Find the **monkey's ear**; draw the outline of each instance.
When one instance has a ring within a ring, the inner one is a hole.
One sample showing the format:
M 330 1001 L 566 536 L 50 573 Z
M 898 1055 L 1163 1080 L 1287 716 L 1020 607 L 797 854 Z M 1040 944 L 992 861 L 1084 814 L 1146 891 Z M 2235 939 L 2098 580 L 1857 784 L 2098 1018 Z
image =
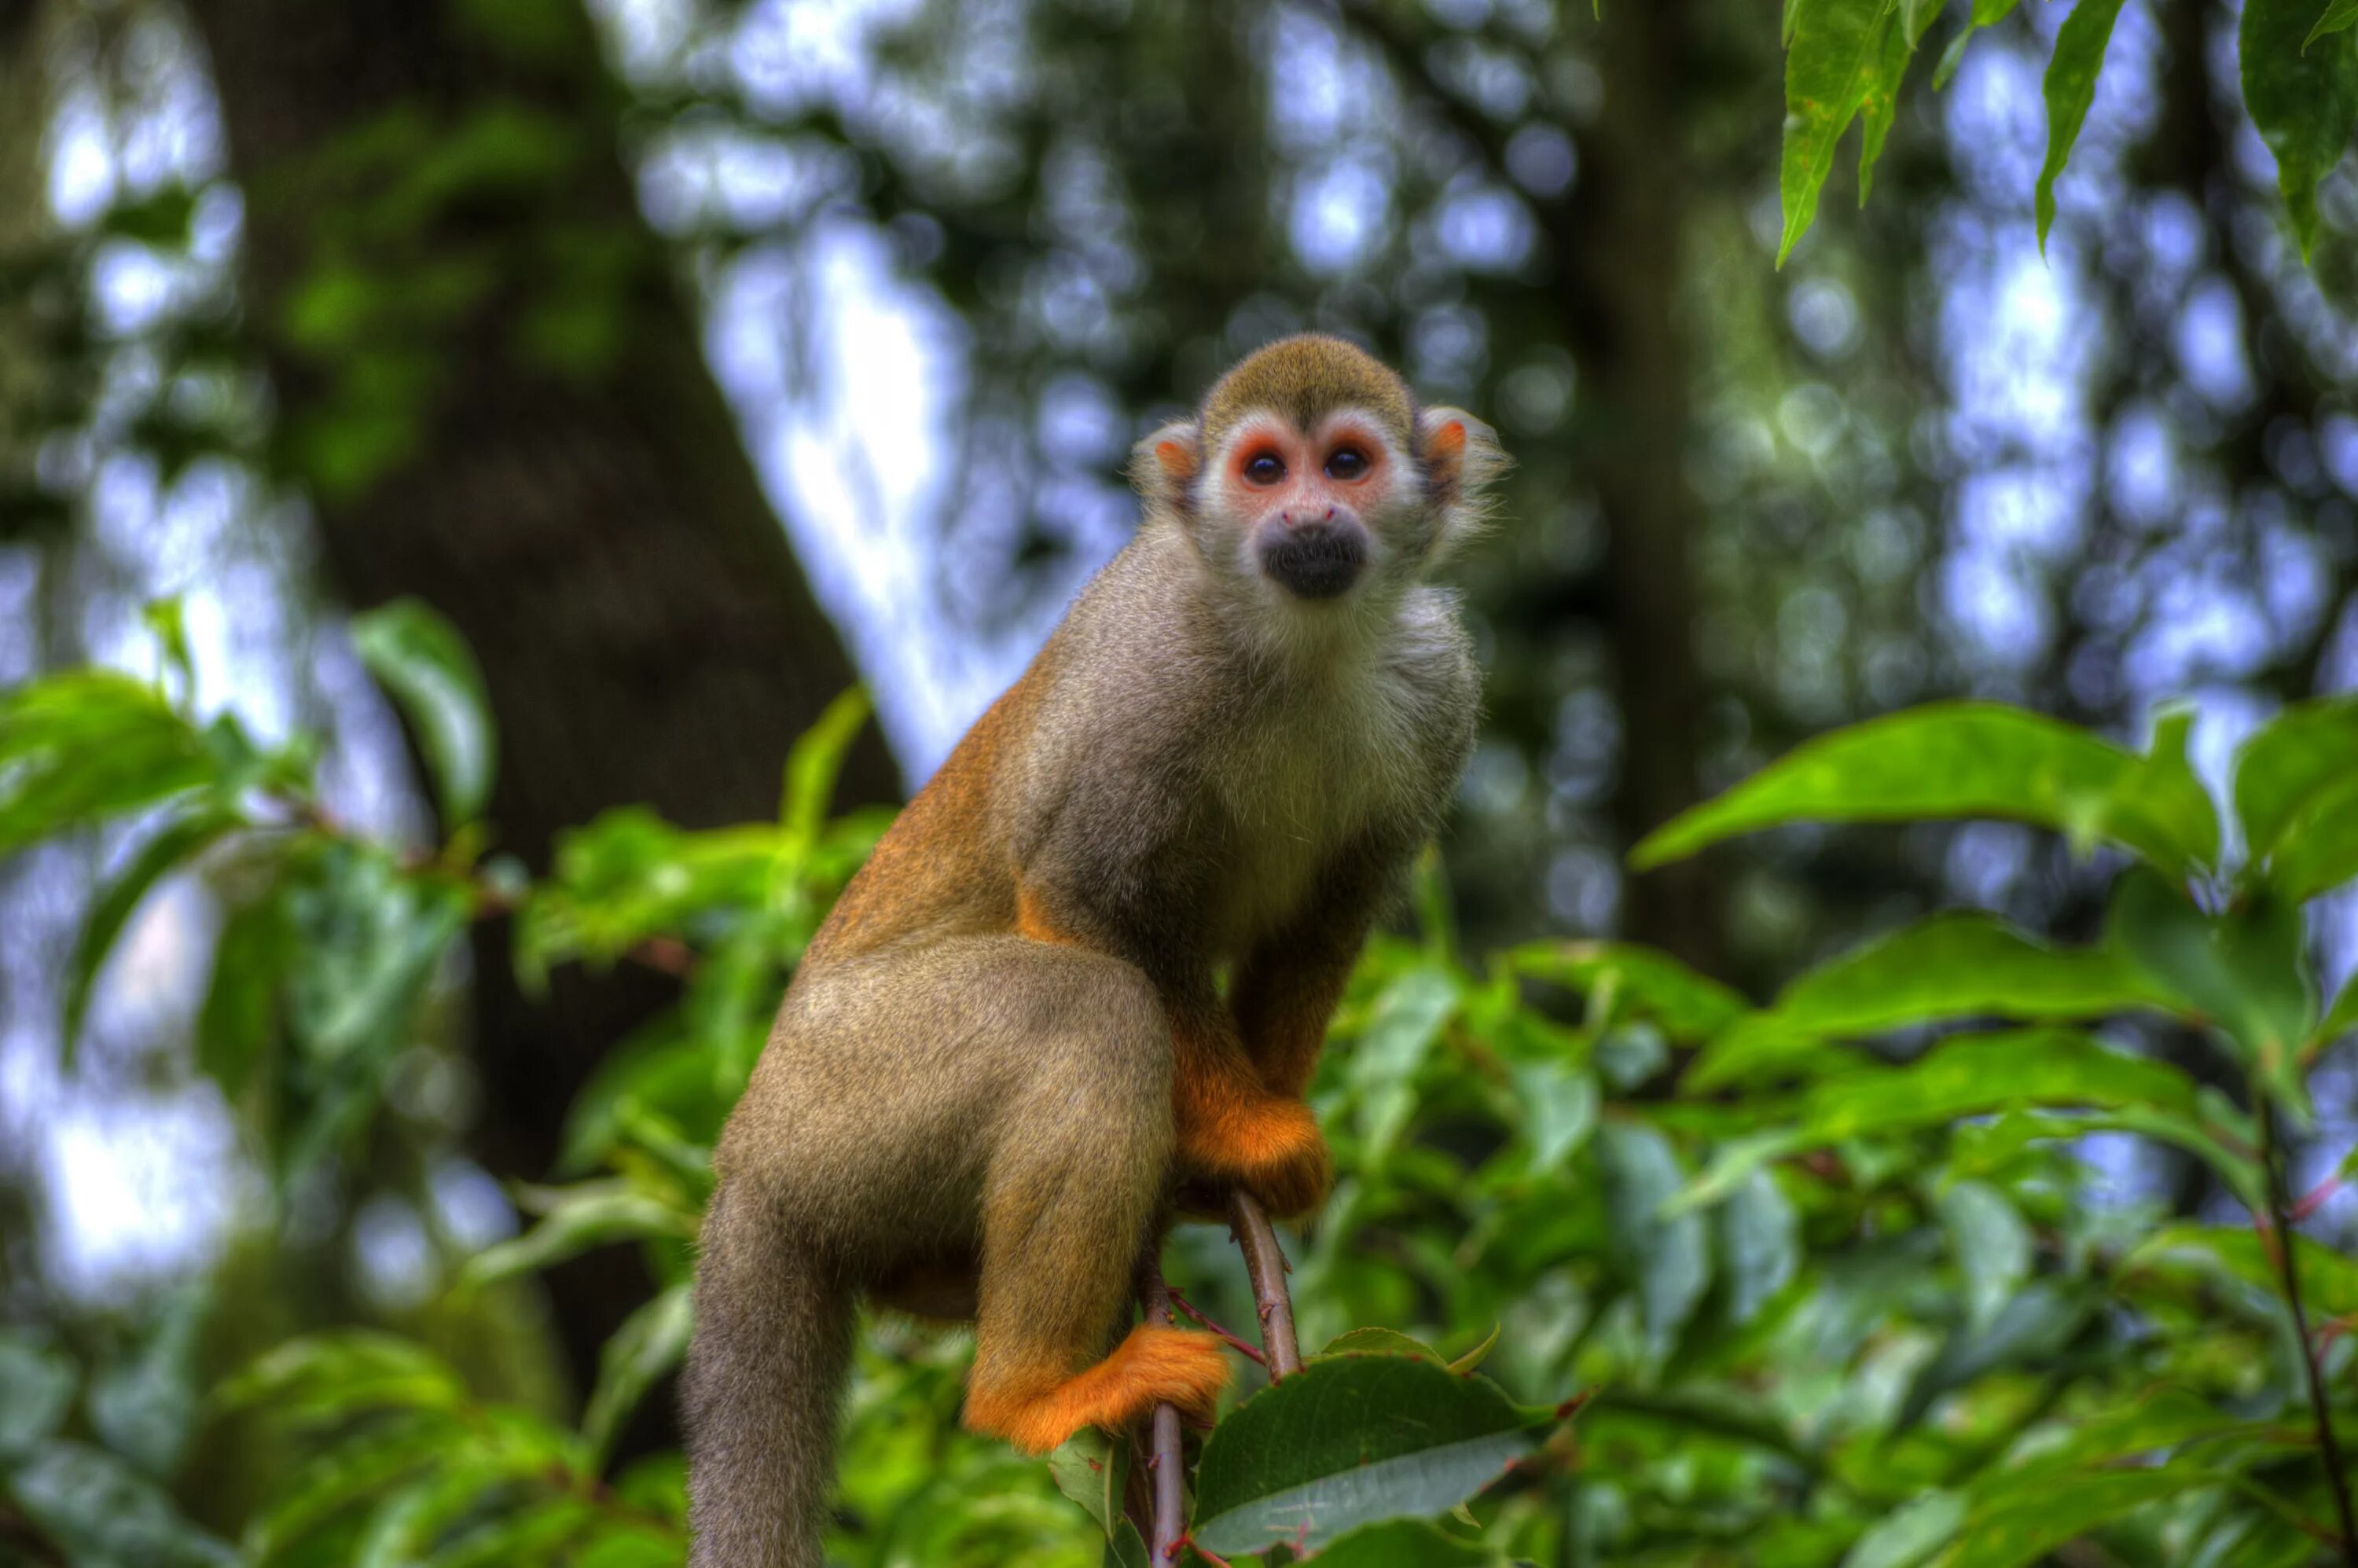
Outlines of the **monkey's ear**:
M 1443 406 L 1422 410 L 1417 421 L 1418 455 L 1425 474 L 1438 524 L 1432 553 L 1436 557 L 1445 555 L 1485 524 L 1494 503 L 1491 487 L 1510 463 L 1489 427 L 1461 410 Z
M 1169 422 L 1136 444 L 1129 469 L 1130 481 L 1151 509 L 1162 509 L 1183 514 L 1190 509 L 1195 481 L 1200 470 L 1202 457 L 1197 422 L 1190 418 Z

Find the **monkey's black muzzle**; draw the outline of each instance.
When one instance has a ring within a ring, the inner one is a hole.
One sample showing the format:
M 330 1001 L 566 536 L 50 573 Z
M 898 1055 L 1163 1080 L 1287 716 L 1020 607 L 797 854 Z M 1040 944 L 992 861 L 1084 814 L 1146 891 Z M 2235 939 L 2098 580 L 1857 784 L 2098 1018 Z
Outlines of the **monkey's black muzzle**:
M 1352 587 L 1368 562 L 1365 531 L 1356 524 L 1319 522 L 1290 528 L 1262 545 L 1259 557 L 1264 573 L 1300 599 L 1319 600 L 1339 597 Z

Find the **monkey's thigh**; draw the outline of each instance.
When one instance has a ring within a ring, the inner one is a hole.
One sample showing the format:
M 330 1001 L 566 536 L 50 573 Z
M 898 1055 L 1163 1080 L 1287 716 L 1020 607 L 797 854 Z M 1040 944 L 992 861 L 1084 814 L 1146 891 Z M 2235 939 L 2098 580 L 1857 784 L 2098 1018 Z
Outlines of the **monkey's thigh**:
M 891 949 L 831 967 L 791 998 L 754 1085 L 791 1130 L 795 1168 L 817 1179 L 795 1205 L 840 1238 L 881 1302 L 935 1316 L 983 1316 L 986 1354 L 994 1299 L 1018 1303 L 1062 1346 L 1100 1338 L 1120 1315 L 1130 1271 L 1161 1201 L 1172 1158 L 1171 1052 L 1168 1020 L 1148 979 L 1131 965 L 1078 948 L 1010 935 L 951 938 L 919 948 Z

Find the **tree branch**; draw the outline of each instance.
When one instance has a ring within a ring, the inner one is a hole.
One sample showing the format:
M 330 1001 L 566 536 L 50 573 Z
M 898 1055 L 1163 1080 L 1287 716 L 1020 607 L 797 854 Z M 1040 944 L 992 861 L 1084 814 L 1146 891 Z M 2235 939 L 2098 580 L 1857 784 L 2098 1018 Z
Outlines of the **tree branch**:
M 1153 1498 L 1150 1562 L 1159 1566 L 1176 1563 L 1184 1534 L 1183 1466 L 1180 1415 L 1174 1405 L 1165 1402 L 1155 1405 L 1151 1419 L 1151 1443 L 1148 1463 L 1151 1471 Z M 1174 1325 L 1171 1296 L 1157 1262 L 1150 1258 L 1142 1268 L 1141 1288 L 1145 1322 L 1162 1326 Z
M 1240 1189 L 1231 1193 L 1228 1205 L 1232 1235 L 1242 1250 L 1260 1323 L 1266 1364 L 1272 1382 L 1303 1369 L 1285 1278 L 1290 1267 L 1264 1210 L 1251 1195 Z
M 2298 1269 L 2296 1239 L 2286 1197 L 2274 1126 L 2274 1108 L 2263 1093 L 2255 1096 L 2272 1245 L 2294 1331 L 2294 1336 L 2318 1433 L 2320 1454 L 2336 1508 L 2342 1559 L 2353 1568 L 2358 1568 L 2358 1518 L 2354 1518 L 2352 1497 L 2320 1371 L 2318 1351 L 2310 1340 Z

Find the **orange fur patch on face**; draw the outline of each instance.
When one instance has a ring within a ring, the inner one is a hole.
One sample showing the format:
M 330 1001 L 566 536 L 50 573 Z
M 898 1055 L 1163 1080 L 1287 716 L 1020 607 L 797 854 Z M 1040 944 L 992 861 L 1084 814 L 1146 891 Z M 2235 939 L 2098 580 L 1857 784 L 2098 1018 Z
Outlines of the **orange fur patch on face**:
M 1082 1427 L 1093 1425 L 1117 1430 L 1127 1426 L 1159 1403 L 1169 1402 L 1199 1423 L 1209 1422 L 1230 1373 L 1218 1342 L 1209 1336 L 1157 1325 L 1139 1325 L 1105 1360 L 1077 1375 L 1055 1380 L 1011 1379 L 1011 1386 L 970 1389 L 963 1418 L 969 1430 L 1001 1437 L 1026 1453 L 1042 1454 L 1056 1447 Z

